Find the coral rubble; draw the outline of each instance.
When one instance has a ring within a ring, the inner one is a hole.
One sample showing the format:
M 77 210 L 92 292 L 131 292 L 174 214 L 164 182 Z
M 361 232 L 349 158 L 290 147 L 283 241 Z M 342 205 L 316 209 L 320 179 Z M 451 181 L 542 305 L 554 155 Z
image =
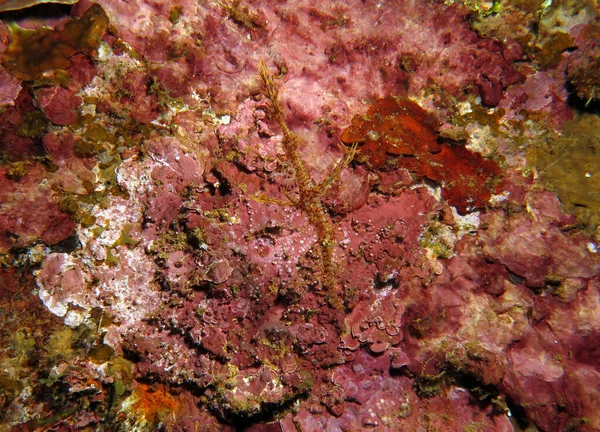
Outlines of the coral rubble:
M 81 0 L 72 6 L 42 5 L 6 13 L 0 26 L 0 360 L 0 430 L 31 430 L 380 431 L 600 431 L 600 287 L 597 111 L 598 8 L 591 2 L 358 1 L 170 1 Z

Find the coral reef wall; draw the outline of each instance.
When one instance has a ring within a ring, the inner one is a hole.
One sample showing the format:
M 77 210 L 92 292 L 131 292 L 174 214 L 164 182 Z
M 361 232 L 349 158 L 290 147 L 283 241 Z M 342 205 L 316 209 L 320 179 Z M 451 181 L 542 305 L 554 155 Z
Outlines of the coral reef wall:
M 310 0 L 139 0 L 82 0 L 73 5 L 0 2 L 0 36 L 0 430 L 172 431 L 600 431 L 600 190 L 599 85 L 600 9 L 596 1 L 494 1 L 356 0 L 321 2 Z

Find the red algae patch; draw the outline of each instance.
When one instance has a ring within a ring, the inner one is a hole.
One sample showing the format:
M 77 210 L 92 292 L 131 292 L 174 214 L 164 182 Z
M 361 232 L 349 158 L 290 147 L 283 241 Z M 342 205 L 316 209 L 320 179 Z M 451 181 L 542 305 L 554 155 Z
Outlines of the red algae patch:
M 486 203 L 494 192 L 499 192 L 498 183 L 495 178 L 501 171 L 499 166 L 492 160 L 488 160 L 457 143 L 443 143 L 438 140 L 438 121 L 417 104 L 409 100 L 388 97 L 375 101 L 369 108 L 366 115 L 355 115 L 349 127 L 342 132 L 342 141 L 346 144 L 360 143 L 358 160 L 364 162 L 373 170 L 396 166 L 407 169 L 418 176 L 425 177 L 442 185 L 442 196 L 462 214 L 475 209 L 485 207 Z M 396 156 L 401 158 L 391 159 Z
M 493 160 L 488 160 L 460 145 L 451 146 L 444 143 L 442 150 L 438 153 L 426 155 L 426 158 L 407 159 L 402 161 L 408 169 L 437 182 L 442 185 L 442 197 L 447 200 L 450 205 L 455 206 L 461 215 L 471 210 L 484 207 L 492 194 L 500 191 L 499 183 L 496 178 L 501 172 L 500 168 Z
M 378 169 L 384 166 L 388 155 L 407 155 L 416 156 L 425 152 L 435 152 L 440 150 L 441 146 L 437 142 L 437 121 L 417 104 L 409 100 L 390 97 L 376 100 L 369 108 L 366 115 L 355 115 L 350 126 L 342 132 L 342 141 L 347 144 L 361 142 L 360 153 L 368 163 L 371 168 Z

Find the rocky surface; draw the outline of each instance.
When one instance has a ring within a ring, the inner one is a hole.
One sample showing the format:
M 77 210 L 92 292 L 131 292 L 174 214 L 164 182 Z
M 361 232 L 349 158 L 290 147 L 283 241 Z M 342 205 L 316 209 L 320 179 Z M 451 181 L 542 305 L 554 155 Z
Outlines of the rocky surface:
M 174 2 L 103 0 L 96 5 L 84 0 L 71 7 L 42 5 L 7 15 L 0 27 L 0 132 L 0 217 L 1 287 L 0 419 L 2 430 L 411 431 L 600 431 L 600 304 L 600 266 L 595 164 L 585 157 L 597 148 L 594 77 L 598 46 L 592 37 L 597 8 L 527 1 L 511 8 L 485 10 L 473 2 L 270 2 L 266 1 Z M 525 29 L 533 21 L 541 32 L 537 41 Z M 265 73 L 279 95 L 269 94 Z M 356 150 L 352 163 L 340 163 Z

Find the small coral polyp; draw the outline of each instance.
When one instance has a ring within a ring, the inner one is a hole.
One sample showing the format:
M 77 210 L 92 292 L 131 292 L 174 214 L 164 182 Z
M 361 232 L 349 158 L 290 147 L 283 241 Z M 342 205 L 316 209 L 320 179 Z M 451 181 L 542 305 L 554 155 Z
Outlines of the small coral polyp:
M 501 171 L 497 163 L 491 160 L 487 160 L 456 142 L 442 142 L 438 135 L 439 122 L 416 103 L 407 99 L 388 97 L 375 101 L 369 108 L 366 115 L 355 115 L 351 124 L 342 134 L 342 141 L 349 146 L 360 142 L 358 160 L 365 163 L 373 170 L 396 168 L 405 168 L 420 177 L 425 177 L 442 185 L 442 196 L 462 214 L 478 208 L 483 208 L 493 193 L 497 193 L 500 189 L 495 177 L 499 175 Z

